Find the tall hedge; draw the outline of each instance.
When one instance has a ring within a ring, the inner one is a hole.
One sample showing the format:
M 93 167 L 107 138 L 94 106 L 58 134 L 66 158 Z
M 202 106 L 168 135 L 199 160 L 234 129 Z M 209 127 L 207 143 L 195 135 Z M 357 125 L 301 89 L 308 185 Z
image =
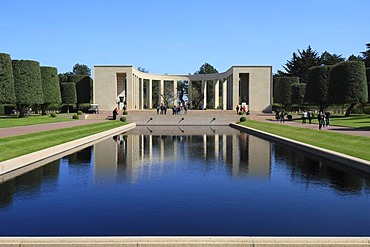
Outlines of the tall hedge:
M 370 102 L 370 68 L 366 68 L 367 85 L 368 87 L 368 102 Z
M 62 103 L 67 104 L 67 111 L 69 114 L 69 105 L 72 104 L 76 104 L 77 102 L 76 84 L 73 82 L 65 82 L 60 84 L 61 91 Z
M 321 111 L 329 105 L 328 95 L 329 81 L 329 72 L 332 66 L 317 66 L 309 68 L 306 86 L 305 97 L 305 101 L 309 103 L 318 105 Z
M 41 76 L 43 89 L 44 103 L 42 106 L 42 114 L 45 115 L 46 113 L 47 106 L 53 103 L 60 103 L 62 102 L 61 97 L 60 87 L 58 75 L 57 68 L 53 67 L 41 66 L 40 68 L 41 72 Z
M 27 60 L 12 60 L 12 65 L 14 78 L 14 82 L 16 98 L 16 104 L 18 109 L 20 113 L 19 117 L 24 117 L 25 112 L 26 108 L 27 108 L 34 104 L 43 104 L 43 92 L 41 78 L 41 74 L 39 62 L 35 61 Z
M 43 89 L 44 103 L 62 103 L 61 94 L 59 80 L 58 75 L 57 68 L 53 67 L 40 66 L 40 70 L 41 68 L 42 83 Z
M 11 58 L 9 54 L 1 53 L 0 54 L 0 104 L 9 103 L 15 103 L 16 99 L 15 95 L 14 80 L 13 74 L 12 63 Z
M 297 104 L 299 105 L 304 103 L 304 98 L 306 87 L 306 83 L 293 83 L 291 87 L 291 103 L 293 104 Z
M 91 99 L 92 99 L 91 94 L 91 90 L 92 80 L 90 76 L 82 75 L 76 75 L 74 78 L 75 84 L 76 82 L 77 99 L 77 103 L 90 103 Z
M 339 63 L 333 66 L 329 73 L 330 77 L 329 84 L 329 94 L 331 99 L 333 103 L 337 104 L 350 103 L 351 105 L 347 111 L 346 115 L 349 115 L 352 108 L 356 103 L 361 102 L 367 102 L 368 98 L 368 94 L 366 76 L 366 71 L 364 62 L 360 61 L 347 61 L 345 62 Z
M 293 84 L 298 84 L 299 82 L 299 77 L 277 77 L 273 79 L 275 80 L 274 87 L 274 103 L 280 103 L 286 106 L 291 104 L 291 88 Z

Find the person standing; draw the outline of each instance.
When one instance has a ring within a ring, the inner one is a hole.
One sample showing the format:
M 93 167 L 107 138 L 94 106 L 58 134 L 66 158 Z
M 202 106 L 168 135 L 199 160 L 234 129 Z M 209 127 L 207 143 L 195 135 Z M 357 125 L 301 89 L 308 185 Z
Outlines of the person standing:
M 323 126 L 324 122 L 324 115 L 322 111 L 320 111 L 318 115 L 319 129 L 320 131 Z
M 325 117 L 326 127 L 328 127 L 330 123 L 330 119 L 331 113 L 330 111 L 326 111 L 325 113 Z
M 239 112 L 239 104 L 238 106 L 237 104 L 236 109 L 237 115 Z

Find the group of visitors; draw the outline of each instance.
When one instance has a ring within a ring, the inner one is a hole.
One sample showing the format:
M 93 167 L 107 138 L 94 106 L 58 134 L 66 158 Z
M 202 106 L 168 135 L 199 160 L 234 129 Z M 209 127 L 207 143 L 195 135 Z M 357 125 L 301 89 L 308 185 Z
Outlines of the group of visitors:
M 321 130 L 322 127 L 328 127 L 330 123 L 331 112 L 329 111 L 325 111 L 327 112 L 320 111 L 318 115 L 319 129 Z
M 287 115 L 286 112 L 282 111 L 281 112 L 277 111 L 276 110 L 275 117 L 276 120 L 284 123 L 285 121 L 285 116 Z
M 237 114 L 245 114 L 249 115 L 249 110 L 247 110 L 247 106 L 246 105 L 240 106 L 242 105 L 238 105 L 237 104 L 236 109 Z
M 181 112 L 184 112 L 185 116 L 187 113 L 188 109 L 189 108 L 183 105 L 179 106 L 175 106 L 175 104 L 172 108 L 172 115 L 181 115 Z M 168 106 L 164 104 L 161 104 L 156 106 L 157 115 L 166 115 L 167 113 Z
M 314 114 L 310 111 L 304 110 L 302 114 L 301 120 L 302 118 L 302 124 L 306 124 L 308 119 L 308 123 L 311 124 L 313 115 Z

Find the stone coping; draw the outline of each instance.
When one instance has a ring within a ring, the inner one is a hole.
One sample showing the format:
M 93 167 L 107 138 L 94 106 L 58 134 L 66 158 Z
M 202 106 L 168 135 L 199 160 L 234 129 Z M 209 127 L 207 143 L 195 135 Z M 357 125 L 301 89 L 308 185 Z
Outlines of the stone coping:
M 134 123 L 130 123 L 122 126 L 99 133 L 68 142 L 55 146 L 35 152 L 0 162 L 0 182 L 5 181 L 2 175 L 17 171 L 21 174 L 25 172 L 24 169 L 29 169 L 29 165 L 30 166 L 38 162 L 37 167 L 33 166 L 32 169 L 36 168 L 68 154 L 67 152 L 71 151 L 75 152 L 77 148 L 81 147 L 81 149 L 87 146 L 91 145 L 95 142 L 102 139 L 114 134 L 122 132 L 135 128 L 136 124 Z
M 368 173 L 370 173 L 370 161 L 358 158 L 348 155 L 326 149 L 315 146 L 290 139 L 259 130 L 244 126 L 238 124 L 230 123 L 230 126 L 239 130 L 252 133 L 259 137 L 271 139 L 276 142 L 282 143 L 286 145 L 311 154 L 319 156 L 332 161 L 337 162 L 352 168 Z
M 255 247 L 278 246 L 329 246 L 333 247 L 354 246 L 370 246 L 370 237 L 255 237 L 251 236 L 243 237 L 208 237 L 203 237 L 0 237 L 0 245 L 8 247 L 13 246 L 21 247 L 25 246 L 29 247 L 34 246 L 107 246 L 113 247 L 116 246 L 246 246 Z

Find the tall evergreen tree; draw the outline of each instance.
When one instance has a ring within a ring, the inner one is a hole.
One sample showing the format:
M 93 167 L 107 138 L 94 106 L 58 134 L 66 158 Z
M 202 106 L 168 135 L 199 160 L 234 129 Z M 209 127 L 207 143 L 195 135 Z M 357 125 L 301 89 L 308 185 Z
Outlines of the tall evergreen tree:
M 312 67 L 320 65 L 320 57 L 319 57 L 317 52 L 313 50 L 310 46 L 305 50 L 301 50 L 303 51 L 298 50 L 298 54 L 294 52 L 293 55 L 292 59 L 287 61 L 287 63 L 283 67 L 285 70 L 287 75 L 291 76 L 295 76 L 300 78 L 300 82 L 305 83 L 306 83 L 308 70 L 311 66 Z
M 324 51 L 320 57 L 321 61 L 321 65 L 334 65 L 340 62 L 342 62 L 346 60 L 340 55 L 338 55 L 334 53 L 332 54 L 326 51 L 325 52 Z
M 3 103 L 15 103 L 16 99 L 15 93 L 14 78 L 13 74 L 12 63 L 10 55 L 4 53 L 0 53 L 0 104 Z
M 370 43 L 368 43 L 366 44 L 367 50 L 365 52 L 361 52 L 362 56 L 363 56 L 363 60 L 365 63 L 365 67 L 368 68 L 370 67 Z

